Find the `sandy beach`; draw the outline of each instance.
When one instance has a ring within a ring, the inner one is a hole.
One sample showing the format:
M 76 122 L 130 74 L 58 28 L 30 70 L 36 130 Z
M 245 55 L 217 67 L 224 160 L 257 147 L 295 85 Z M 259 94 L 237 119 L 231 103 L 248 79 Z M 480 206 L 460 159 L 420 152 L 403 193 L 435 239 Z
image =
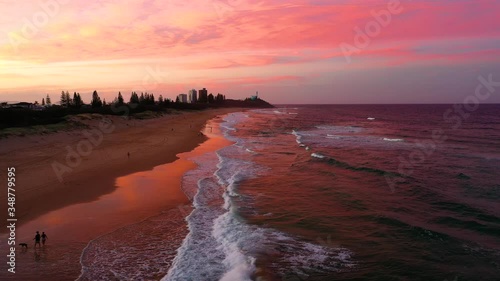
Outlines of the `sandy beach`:
M 115 230 L 127 232 L 127 225 L 141 223 L 155 215 L 163 216 L 162 220 L 171 221 L 167 232 L 149 231 L 150 239 L 162 241 L 170 236 L 184 237 L 187 231 L 183 218 L 190 210 L 190 202 L 180 189 L 181 176 L 196 165 L 187 159 L 197 153 L 227 145 L 227 141 L 210 138 L 199 133 L 210 119 L 239 109 L 219 109 L 197 112 L 185 112 L 144 120 L 94 115 L 81 120 L 89 127 L 49 134 L 0 139 L 1 170 L 6 171 L 8 167 L 16 167 L 16 233 L 17 243 L 28 243 L 28 250 L 17 249 L 18 273 L 7 277 L 5 268 L 0 275 L 13 280 L 75 280 L 80 274 L 80 255 L 90 240 Z M 36 230 L 46 231 L 49 237 L 47 245 L 38 250 L 34 250 L 32 239 Z M 168 268 L 168 260 L 174 258 L 177 245 L 167 245 L 162 250 L 168 254 L 162 268 Z M 97 262 L 94 257 L 85 257 L 86 263 Z M 1 243 L 2 252 L 7 251 L 7 243 Z M 124 234 L 132 241 L 135 233 Z M 6 192 L 2 191 L 1 200 L 6 201 Z M 6 182 L 6 173 L 1 173 L 1 180 Z M 6 213 L 2 212 L 2 221 L 7 219 Z M 1 237 L 6 238 L 7 232 L 2 230 Z M 154 277 L 161 277 L 164 272 L 159 272 Z M 208 135 L 212 129 L 207 127 L 205 131 Z M 88 281 L 92 277 L 81 278 Z

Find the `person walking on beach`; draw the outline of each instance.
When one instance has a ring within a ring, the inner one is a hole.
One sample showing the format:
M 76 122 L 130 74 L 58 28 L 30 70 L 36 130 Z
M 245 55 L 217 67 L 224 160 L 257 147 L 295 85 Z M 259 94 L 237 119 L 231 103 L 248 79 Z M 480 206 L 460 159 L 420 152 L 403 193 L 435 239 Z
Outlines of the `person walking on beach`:
M 35 240 L 35 244 L 34 247 L 36 248 L 37 243 L 40 248 L 41 246 L 40 241 L 41 235 L 40 237 L 39 231 L 36 231 L 36 234 L 33 240 Z
M 42 245 L 44 246 L 46 241 L 48 238 L 48 236 L 44 233 L 46 232 L 42 232 L 41 238 L 42 240 Z

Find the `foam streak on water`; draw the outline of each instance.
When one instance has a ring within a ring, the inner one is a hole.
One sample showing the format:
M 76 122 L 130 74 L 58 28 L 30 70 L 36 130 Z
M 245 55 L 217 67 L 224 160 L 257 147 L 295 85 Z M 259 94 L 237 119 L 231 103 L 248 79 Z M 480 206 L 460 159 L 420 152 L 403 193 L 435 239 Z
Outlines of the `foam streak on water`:
M 269 172 L 268 168 L 258 165 L 250 159 L 255 155 L 247 152 L 257 150 L 252 145 L 253 141 L 238 138 L 231 134 L 237 124 L 250 116 L 237 113 L 228 115 L 220 126 L 225 137 L 233 141 L 234 145 L 226 147 L 214 153 L 207 154 L 194 160 L 200 167 L 186 174 L 183 181 L 183 188 L 187 195 L 193 195 L 193 205 L 196 209 L 187 217 L 189 233 L 178 250 L 173 264 L 168 273 L 162 280 L 168 281 L 179 280 L 195 280 L 248 281 L 253 280 L 257 272 L 256 263 L 259 256 L 265 256 L 278 247 L 281 251 L 280 261 L 292 265 L 291 269 L 286 269 L 279 265 L 278 261 L 274 266 L 280 267 L 279 273 L 284 276 L 288 272 L 303 269 L 307 266 L 304 262 L 324 264 L 331 264 L 333 260 L 349 264 L 350 252 L 345 249 L 333 249 L 310 243 L 301 242 L 297 239 L 275 230 L 248 224 L 239 216 L 239 206 L 243 196 L 239 191 L 239 184 L 247 180 L 258 177 Z M 196 181 L 196 191 L 192 188 Z
M 248 154 L 247 149 L 243 149 L 238 141 L 233 139 L 236 143 L 215 153 L 210 153 L 194 160 L 200 165 L 197 169 L 186 174 L 182 187 L 189 193 L 193 193 L 189 184 L 198 178 L 197 189 L 193 202 L 195 209 L 187 218 L 189 230 L 190 232 L 179 249 L 173 265 L 163 280 L 249 280 L 255 269 L 254 263 L 255 259 L 248 253 L 244 253 L 240 245 L 244 244 L 246 238 L 245 233 L 252 233 L 245 224 L 236 217 L 236 208 L 233 204 L 232 199 L 238 196 L 237 189 L 238 182 L 253 175 L 252 163 L 225 156 L 229 154 Z M 222 130 L 227 137 L 229 131 L 234 131 L 233 125 L 246 116 L 242 114 L 233 114 L 226 117 L 225 122 L 220 125 Z M 215 166 L 214 158 L 219 161 Z

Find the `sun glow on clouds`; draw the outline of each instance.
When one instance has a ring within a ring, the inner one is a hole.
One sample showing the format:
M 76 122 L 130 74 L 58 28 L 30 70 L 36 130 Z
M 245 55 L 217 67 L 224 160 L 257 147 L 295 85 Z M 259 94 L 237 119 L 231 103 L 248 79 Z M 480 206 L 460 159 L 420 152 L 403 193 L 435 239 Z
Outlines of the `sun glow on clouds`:
M 164 1 L 154 0 L 100 1 L 62 1 L 54 7 L 58 0 L 42 0 L 38 6 L 9 0 L 0 2 L 0 8 L 5 14 L 0 23 L 0 100 L 39 100 L 47 93 L 57 95 L 61 90 L 80 91 L 85 96 L 95 89 L 111 100 L 117 92 L 148 91 L 172 97 L 191 88 L 205 87 L 238 98 L 243 98 L 260 89 L 265 98 L 273 102 L 310 102 L 309 98 L 302 98 L 303 93 L 318 91 L 317 102 L 405 102 L 414 100 L 413 96 L 433 85 L 442 92 L 446 84 L 456 82 L 426 75 L 426 68 L 437 68 L 448 77 L 453 72 L 465 91 L 461 93 L 447 93 L 445 101 L 454 102 L 462 99 L 463 95 L 473 90 L 475 84 L 465 84 L 463 77 L 477 75 L 485 71 L 499 75 L 500 36 L 498 14 L 500 5 L 498 1 L 400 1 L 401 13 L 392 15 L 390 22 L 359 51 L 351 56 L 351 63 L 346 62 L 340 43 L 355 45 L 354 27 L 363 30 L 368 23 L 393 0 L 359 1 L 263 1 L 253 2 L 242 0 Z M 379 88 L 373 89 L 370 73 L 377 73 L 377 77 L 399 89 L 411 87 L 411 91 L 395 93 Z M 414 74 L 412 85 L 405 84 L 409 79 L 394 78 L 404 71 Z M 418 77 L 426 87 L 414 87 Z M 346 76 L 355 84 L 349 88 Z M 424 102 L 442 101 L 431 97 Z

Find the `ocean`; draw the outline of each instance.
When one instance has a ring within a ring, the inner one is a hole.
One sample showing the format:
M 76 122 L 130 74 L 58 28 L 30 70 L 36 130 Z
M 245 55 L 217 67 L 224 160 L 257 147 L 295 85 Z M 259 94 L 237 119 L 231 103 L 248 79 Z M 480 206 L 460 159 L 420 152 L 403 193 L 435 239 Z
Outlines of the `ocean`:
M 168 236 L 164 242 L 175 241 L 181 246 L 174 250 L 155 249 L 158 255 L 128 262 L 124 275 L 135 280 L 148 280 L 147 273 L 156 272 L 153 277 L 166 281 L 219 281 L 268 280 L 294 281 L 309 280 L 500 280 L 500 105 L 481 105 L 469 111 L 449 105 L 292 105 L 230 114 L 211 121 L 205 130 L 230 140 L 233 144 L 191 159 L 199 166 L 183 176 L 182 189 L 192 201 L 192 207 L 180 212 L 187 223 L 188 231 L 179 230 L 171 236 L 162 232 L 162 225 L 172 223 L 173 214 L 168 212 L 120 232 L 139 233 L 134 227 L 148 234 L 155 233 Z M 110 235 L 98 239 L 88 246 L 82 257 L 83 276 L 97 274 L 96 268 L 85 268 L 85 260 L 105 256 L 102 250 L 91 249 L 101 241 L 114 241 Z M 112 255 L 116 249 L 109 249 L 110 262 L 122 264 L 121 256 Z M 160 262 L 167 256 L 176 256 L 170 264 Z M 108 279 L 118 278 L 115 272 Z M 139 247 L 159 247 L 146 244 Z

